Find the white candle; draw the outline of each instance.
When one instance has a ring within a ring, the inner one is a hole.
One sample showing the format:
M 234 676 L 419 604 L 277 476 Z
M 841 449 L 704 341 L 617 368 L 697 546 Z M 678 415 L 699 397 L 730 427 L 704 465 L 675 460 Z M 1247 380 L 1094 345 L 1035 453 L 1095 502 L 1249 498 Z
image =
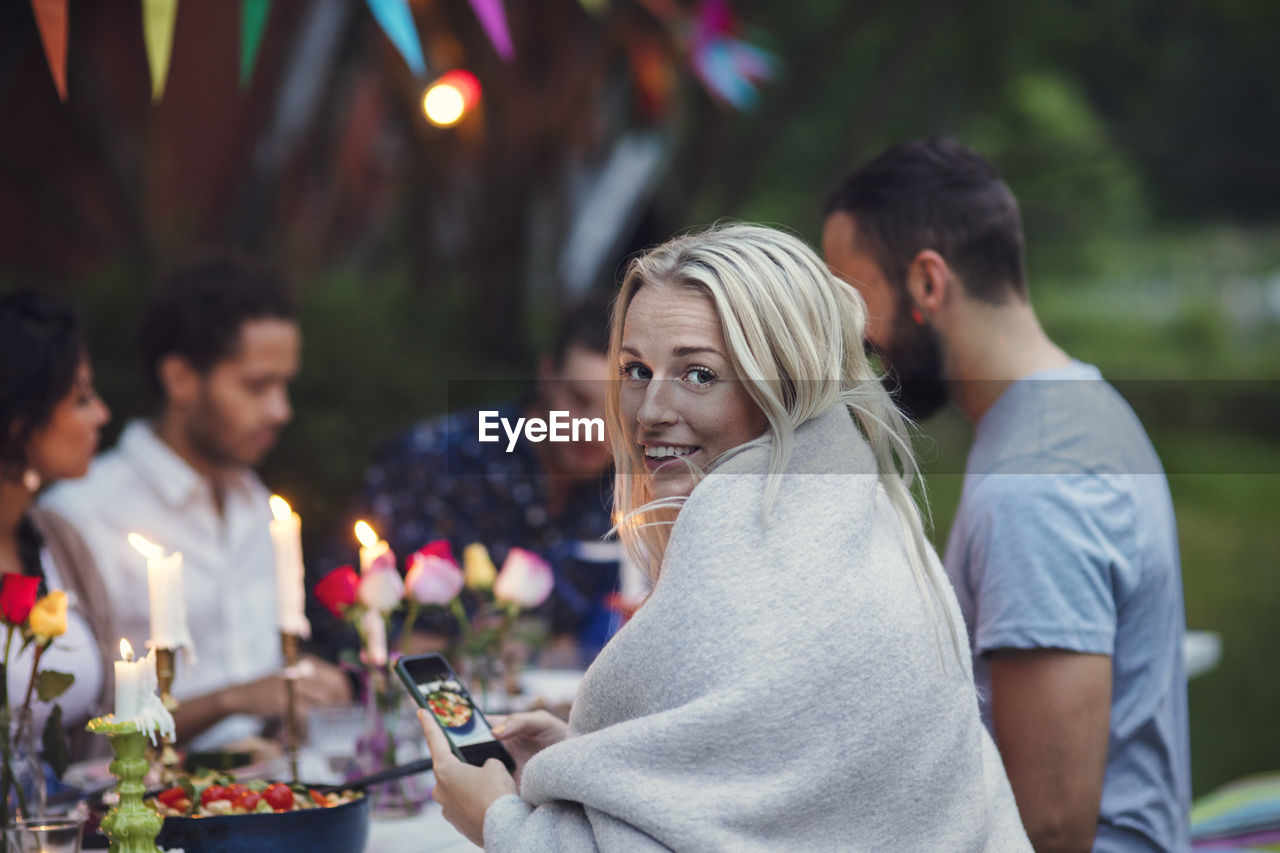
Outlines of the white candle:
M 375 567 L 395 568 L 395 557 L 386 541 L 378 538 L 377 534 L 369 524 L 362 520 L 355 523 L 355 535 L 361 545 L 359 555 L 362 574 Z
M 361 574 L 377 568 L 388 568 L 395 571 L 395 557 L 386 541 L 379 539 L 376 533 L 370 525 L 361 520 L 355 523 L 355 535 L 361 544 L 360 553 Z M 386 629 L 383 614 L 370 609 L 364 614 L 362 622 L 364 628 L 366 649 L 369 662 L 376 666 L 383 666 L 388 660 Z
M 388 660 L 388 648 L 385 622 L 382 614 L 373 610 L 367 610 L 363 615 L 368 663 L 378 667 L 386 664 Z
M 115 716 L 117 720 L 122 721 L 137 717 L 141 711 L 144 691 L 146 658 L 134 662 L 132 648 L 127 639 L 122 639 L 120 643 L 121 660 L 114 662 L 115 684 Z
M 163 548 L 134 533 L 129 533 L 130 544 L 147 558 L 150 614 L 151 646 L 158 648 L 177 648 L 189 644 L 186 605 L 183 589 L 182 555 L 179 551 L 165 557 Z
M 302 558 L 300 527 L 300 518 L 283 498 L 273 495 L 269 501 L 274 518 L 270 523 L 270 534 L 273 542 L 276 564 L 277 613 L 279 629 L 284 633 L 304 637 L 310 637 L 310 626 L 305 614 L 304 564 Z

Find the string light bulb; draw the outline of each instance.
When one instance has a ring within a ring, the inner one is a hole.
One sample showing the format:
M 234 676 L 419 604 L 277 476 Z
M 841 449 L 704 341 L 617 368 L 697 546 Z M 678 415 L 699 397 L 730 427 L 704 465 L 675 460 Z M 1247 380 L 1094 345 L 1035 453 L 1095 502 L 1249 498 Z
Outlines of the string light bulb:
M 481 89 L 478 79 L 470 72 L 460 69 L 455 69 L 444 74 L 427 87 L 422 100 L 423 111 L 428 121 L 439 127 L 450 127 L 456 125 L 480 99 Z

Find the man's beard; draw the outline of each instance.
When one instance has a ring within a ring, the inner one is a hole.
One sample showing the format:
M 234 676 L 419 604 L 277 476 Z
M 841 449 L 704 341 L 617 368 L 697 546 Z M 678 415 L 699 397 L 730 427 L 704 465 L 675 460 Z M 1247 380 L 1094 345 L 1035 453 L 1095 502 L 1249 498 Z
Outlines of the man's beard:
M 884 382 L 899 409 L 908 417 L 917 422 L 927 419 L 950 400 L 942 373 L 943 361 L 941 343 L 935 331 L 926 324 L 916 324 L 908 307 L 899 311 L 899 320 L 893 336 L 893 345 L 882 353 L 884 365 L 888 370 Z

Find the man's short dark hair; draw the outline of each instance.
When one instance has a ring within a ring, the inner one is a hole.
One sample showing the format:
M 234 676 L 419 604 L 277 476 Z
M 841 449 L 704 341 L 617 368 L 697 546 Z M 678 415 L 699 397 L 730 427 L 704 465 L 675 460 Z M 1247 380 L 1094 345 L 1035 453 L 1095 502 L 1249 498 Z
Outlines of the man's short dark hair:
M 160 362 L 169 355 L 181 356 L 199 372 L 206 373 L 221 361 L 233 355 L 239 344 L 243 325 L 249 321 L 261 319 L 295 320 L 294 301 L 283 278 L 273 270 L 254 261 L 232 254 L 217 254 L 184 265 L 164 278 L 144 309 L 139 331 L 139 344 L 147 377 L 153 391 L 162 399 L 165 393 L 159 375 Z
M 921 250 L 937 251 L 963 281 L 967 292 L 976 299 L 993 304 L 1004 303 L 1011 293 L 1026 296 L 1024 237 L 1017 201 L 992 164 L 972 150 L 951 139 L 929 139 L 897 144 L 847 177 L 826 199 L 824 215 L 843 212 L 854 217 L 859 235 L 890 282 L 903 286 L 910 263 Z
M 612 297 L 610 293 L 598 289 L 591 291 L 562 311 L 558 319 L 555 334 L 552 340 L 550 351 L 553 367 L 562 368 L 568 350 L 575 345 L 595 354 L 604 355 L 608 352 Z

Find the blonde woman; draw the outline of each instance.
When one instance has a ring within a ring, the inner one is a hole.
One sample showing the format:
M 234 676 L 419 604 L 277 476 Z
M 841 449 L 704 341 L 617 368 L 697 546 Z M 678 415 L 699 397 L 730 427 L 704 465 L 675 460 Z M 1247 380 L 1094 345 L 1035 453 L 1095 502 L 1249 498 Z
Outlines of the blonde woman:
M 906 428 L 864 357 L 864 303 L 797 238 L 769 228 L 734 224 L 675 239 L 632 262 L 615 305 L 610 354 L 620 374 L 609 395 L 608 417 L 617 473 L 615 518 L 630 555 L 654 575 L 654 594 L 587 671 L 567 728 L 545 714 L 514 715 L 498 731 L 517 760 L 519 787 L 495 761 L 479 769 L 456 761 L 436 727 L 424 719 L 445 817 L 489 850 L 683 849 L 688 850 L 1029 850 L 998 755 L 980 721 L 958 608 L 924 534 L 907 478 L 915 473 Z

